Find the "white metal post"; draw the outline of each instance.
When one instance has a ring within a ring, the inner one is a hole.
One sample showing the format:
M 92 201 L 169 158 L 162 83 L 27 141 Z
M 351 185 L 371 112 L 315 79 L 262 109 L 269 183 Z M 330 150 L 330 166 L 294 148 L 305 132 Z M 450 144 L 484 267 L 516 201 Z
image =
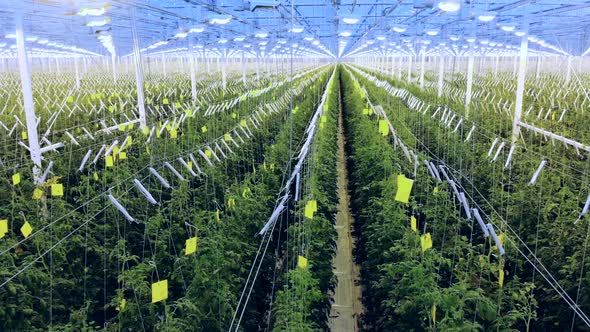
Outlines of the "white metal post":
M 440 56 L 439 66 L 438 85 L 438 92 L 437 94 L 439 98 L 442 96 L 443 91 L 443 87 L 444 77 L 443 78 L 444 72 L 444 57 Z
M 221 64 L 222 78 L 222 86 L 224 90 L 226 87 L 227 82 L 226 81 L 226 60 L 224 55 L 224 60 L 222 66 Z
M 426 50 L 424 47 L 421 51 L 421 60 L 420 79 L 420 89 L 422 89 L 424 88 L 424 84 L 425 66 L 425 56 Z
M 410 83 L 411 81 L 412 64 L 412 55 L 409 55 L 408 60 L 408 69 L 407 82 Z
M 567 70 L 566 74 L 565 83 L 566 85 L 570 83 L 571 79 L 572 63 L 573 57 L 571 56 L 570 55 L 567 59 Z
M 512 144 L 515 144 L 519 136 L 520 124 L 521 116 L 522 112 L 522 108 L 524 93 L 528 50 L 528 36 L 523 36 L 521 40 L 520 53 L 520 58 L 518 74 L 515 107 L 514 117 L 513 121 L 512 140 Z
M 116 55 L 113 53 L 111 57 L 112 63 L 112 71 L 113 81 L 116 85 L 117 81 L 117 77 L 116 62 Z
M 33 162 L 33 176 L 36 184 L 40 184 L 42 175 L 41 172 L 41 152 L 38 137 L 31 80 L 30 70 L 25 47 L 25 41 L 23 29 L 23 15 L 21 11 L 17 9 L 16 18 L 16 39 L 19 67 L 21 82 L 23 97 L 28 140 L 31 158 Z
M 244 50 L 242 50 L 241 55 L 241 61 L 240 66 L 241 64 L 242 78 L 242 82 L 246 83 L 246 73 L 244 59 L 245 54 Z
M 75 56 L 73 60 L 74 60 L 75 78 L 75 89 L 78 90 L 79 90 L 80 86 L 80 79 L 78 61 L 78 56 Z
M 473 79 L 474 63 L 473 49 L 470 45 L 470 52 L 468 60 L 467 84 L 466 88 L 465 101 L 466 111 L 466 115 L 468 115 L 469 111 L 469 106 L 471 102 L 472 92 Z
M 135 7 L 132 7 L 131 23 L 133 38 L 134 57 L 135 67 L 136 80 L 137 96 L 137 104 L 139 113 L 140 127 L 143 130 L 146 126 L 145 100 L 144 91 L 144 80 L 142 62 L 139 44 L 136 27 L 135 11 Z
M 196 69 L 194 55 L 193 41 L 192 40 L 193 38 L 189 36 L 189 53 L 190 69 L 191 91 L 191 95 L 193 102 L 197 101 L 196 77 Z

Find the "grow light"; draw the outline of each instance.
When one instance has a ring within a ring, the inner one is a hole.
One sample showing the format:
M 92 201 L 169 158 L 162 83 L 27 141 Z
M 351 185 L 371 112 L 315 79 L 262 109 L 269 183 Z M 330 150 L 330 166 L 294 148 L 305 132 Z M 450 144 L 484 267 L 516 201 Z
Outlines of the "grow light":
M 350 37 L 352 35 L 351 32 L 347 31 L 344 31 L 340 33 L 340 36 L 343 37 Z
M 506 24 L 508 25 L 503 25 L 499 28 L 502 28 L 500 29 L 507 32 L 511 32 L 515 30 L 515 26 L 514 25 L 510 25 Z
M 188 33 L 186 32 L 181 32 L 177 33 L 174 37 L 175 38 L 183 39 L 187 37 Z
M 297 25 L 296 25 L 292 27 L 289 31 L 293 33 L 300 33 L 304 31 L 304 30 L 303 26 Z
M 448 12 L 455 12 L 459 10 L 461 6 L 459 0 L 443 0 L 445 1 L 440 1 L 438 4 L 438 8 L 443 11 Z
M 218 42 L 218 43 L 223 44 L 227 43 L 229 41 L 226 39 L 220 39 Z
M 39 44 L 47 44 L 49 41 L 46 39 L 42 39 L 37 42 Z
M 218 24 L 223 25 L 228 23 L 231 21 L 232 17 L 231 15 L 213 15 L 215 16 L 211 16 L 209 22 L 211 24 Z
M 351 15 L 347 15 L 342 17 L 342 21 L 347 24 L 355 24 L 359 22 L 360 18 L 356 16 Z
M 481 13 L 478 17 L 479 20 L 483 22 L 489 22 L 493 20 L 494 20 L 497 15 L 495 12 L 483 12 L 485 13 Z
M 379 36 L 377 36 L 376 39 L 380 41 L 384 41 L 386 38 L 385 36 L 381 35 Z
M 440 30 L 434 29 L 428 29 L 427 31 L 426 29 L 426 34 L 430 36 L 434 36 L 438 35 L 439 31 Z
M 477 40 L 476 39 L 475 37 L 470 37 L 466 38 L 466 41 L 469 43 L 473 43 Z
M 81 9 L 78 13 L 78 15 L 83 16 L 99 16 L 103 15 L 110 6 L 110 4 L 105 4 L 104 7 L 98 8 L 85 8 Z
M 524 31 L 516 31 L 514 34 L 519 37 L 522 37 L 526 35 L 526 32 Z
M 318 40 L 314 40 L 312 43 L 312 45 L 316 45 L 316 46 L 320 44 L 320 41 Z
M 232 40 L 235 42 L 241 42 L 245 40 L 245 37 L 236 37 Z
M 460 38 L 456 36 L 452 36 L 448 38 L 453 41 L 458 41 Z
M 205 27 L 206 26 L 196 26 L 198 27 L 194 27 L 189 30 L 189 33 L 200 33 L 204 31 Z
M 6 34 L 5 37 L 7 39 L 16 39 L 16 34 Z
M 87 23 L 86 26 L 91 27 L 98 27 L 103 26 L 109 23 L 110 22 L 110 18 L 106 17 L 108 18 L 106 18 L 102 20 L 94 20 Z
M 257 38 L 267 38 L 268 36 L 268 32 L 262 31 L 258 32 L 254 35 Z
M 400 33 L 402 33 L 406 31 L 407 30 L 407 26 L 403 25 L 395 25 L 393 28 L 394 31 Z

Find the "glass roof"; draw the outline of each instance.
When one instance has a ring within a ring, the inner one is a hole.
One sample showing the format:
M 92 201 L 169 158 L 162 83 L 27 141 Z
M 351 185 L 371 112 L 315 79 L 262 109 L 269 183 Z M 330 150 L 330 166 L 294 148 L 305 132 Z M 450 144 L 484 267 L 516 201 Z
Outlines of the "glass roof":
M 24 32 L 34 56 L 51 54 L 96 56 L 101 55 L 127 56 L 133 52 L 133 32 L 135 27 L 140 48 L 145 56 L 165 53 L 180 54 L 192 45 L 196 51 L 208 56 L 231 56 L 243 51 L 249 56 L 287 56 L 293 51 L 295 56 L 312 56 L 343 57 L 370 53 L 389 54 L 416 54 L 422 49 L 431 54 L 442 53 L 460 55 L 470 48 L 481 54 L 512 54 L 517 51 L 521 36 L 528 35 L 531 52 L 578 56 L 589 53 L 590 1 L 578 0 L 557 1 L 553 0 L 488 0 L 466 1 L 457 0 L 335 1 L 301 0 L 297 1 L 251 0 L 206 1 L 202 0 L 114 0 L 110 1 L 46 0 L 26 0 L 22 2 L 3 0 L 0 4 L 0 19 L 3 23 L 0 40 L 0 57 L 16 57 L 14 30 L 16 17 L 19 12 L 23 14 Z

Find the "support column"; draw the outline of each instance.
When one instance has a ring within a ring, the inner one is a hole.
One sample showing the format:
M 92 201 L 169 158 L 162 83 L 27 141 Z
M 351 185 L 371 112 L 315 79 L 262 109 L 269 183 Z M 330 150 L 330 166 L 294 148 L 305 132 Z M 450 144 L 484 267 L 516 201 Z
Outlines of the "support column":
M 424 48 L 421 53 L 421 60 L 420 79 L 420 88 L 421 90 L 424 89 L 424 84 L 425 66 L 425 57 L 426 49 Z
M 513 123 L 512 136 L 512 144 L 514 145 L 518 139 L 519 135 L 520 126 L 519 126 L 521 118 L 525 84 L 526 69 L 527 65 L 528 45 L 528 40 L 527 36 L 523 36 L 521 40 L 520 53 L 520 58 L 518 74 L 515 107 Z
M 471 102 L 472 94 L 473 77 L 474 65 L 474 59 L 472 46 L 470 46 L 470 52 L 468 60 L 468 65 L 467 82 L 465 98 L 466 113 L 467 117 L 469 113 L 469 106 Z
M 565 83 L 566 85 L 570 83 L 571 79 L 572 63 L 573 57 L 571 56 L 570 55 L 567 59 L 567 70 L 566 74 Z
M 75 78 L 75 89 L 78 90 L 79 90 L 80 86 L 80 79 L 78 61 L 78 56 L 75 56 L 73 60 L 74 60 Z
M 411 81 L 412 64 L 412 56 L 411 54 L 408 58 L 408 68 L 407 83 L 410 83 Z
M 117 78 L 116 61 L 116 55 L 114 54 L 113 53 L 111 58 L 112 62 L 112 71 L 113 81 L 115 85 L 117 82 Z
M 196 76 L 196 68 L 194 56 L 194 51 L 193 44 L 192 40 L 193 38 L 189 36 L 189 51 L 190 68 L 191 90 L 191 95 L 193 102 L 197 102 Z
M 134 59 L 135 63 L 136 85 L 137 93 L 137 103 L 139 114 L 140 125 L 140 129 L 143 130 L 146 126 L 145 100 L 144 91 L 144 80 L 141 55 L 137 33 L 135 15 L 135 9 L 133 6 L 131 9 L 132 12 L 131 23 L 133 39 Z
M 40 184 L 42 175 L 41 172 L 41 155 L 40 146 L 38 138 L 36 118 L 35 113 L 30 71 L 25 46 L 25 39 L 23 31 L 23 15 L 21 10 L 18 10 L 16 16 L 16 41 L 20 76 L 23 96 L 25 116 L 30 153 L 33 164 L 33 174 L 34 180 L 37 185 Z
M 246 76 L 245 65 L 244 61 L 245 53 L 243 49 L 241 52 L 241 61 L 240 66 L 241 64 L 242 78 L 242 82 L 246 82 Z
M 439 66 L 438 85 L 438 92 L 437 94 L 439 98 L 441 97 L 443 93 L 444 67 L 444 57 L 440 56 Z

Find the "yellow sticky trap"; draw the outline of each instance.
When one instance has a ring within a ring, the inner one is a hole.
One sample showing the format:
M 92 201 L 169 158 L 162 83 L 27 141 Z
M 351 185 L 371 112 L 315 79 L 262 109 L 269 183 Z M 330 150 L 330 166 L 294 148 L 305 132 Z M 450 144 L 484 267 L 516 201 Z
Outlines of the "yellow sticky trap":
M 365 108 L 365 109 L 362 110 L 362 114 L 365 115 L 369 115 L 369 110 Z
M 163 104 L 165 105 L 169 105 L 169 101 L 168 98 L 164 98 L 163 100 Z
M 397 178 L 397 192 L 395 198 L 396 201 L 399 201 L 404 203 L 408 203 L 411 191 L 413 184 L 414 181 L 405 177 L 403 174 L 399 174 Z
M 208 149 L 206 150 L 205 151 L 205 155 L 209 158 L 213 157 L 212 156 L 212 152 Z
M 126 152 L 120 152 L 118 156 L 119 156 L 119 160 L 125 160 L 127 159 L 127 155 Z
M 125 147 L 131 146 L 133 142 L 133 140 L 132 136 L 127 136 L 128 140 L 127 141 L 127 145 L 126 143 Z M 129 125 L 129 129 L 131 129 L 131 125 Z
M 247 124 L 246 120 L 241 120 L 240 123 L 241 126 L 246 126 Z
M 304 257 L 299 255 L 298 258 L 297 263 L 297 267 L 302 269 L 307 267 L 308 266 L 308 262 L 307 258 Z
M 202 126 L 201 131 L 203 132 L 201 133 L 206 133 L 208 131 L 207 126 Z
M 107 167 L 113 167 L 114 165 L 113 157 L 109 155 L 110 156 L 107 156 L 105 160 L 106 166 Z
M 235 206 L 235 200 L 234 198 L 230 198 L 228 201 L 228 208 L 233 209 Z
M 109 105 L 108 110 L 108 111 L 112 113 L 115 109 L 116 108 L 112 105 Z
M 176 102 L 175 105 L 176 108 L 180 108 L 181 106 L 182 105 L 178 102 Z
M 3 238 L 8 231 L 8 221 L 7 219 L 3 219 L 1 220 L 0 221 L 0 238 Z
M 292 114 L 297 114 L 297 113 L 299 109 L 297 105 L 292 111 Z
M 63 184 L 52 184 L 51 187 L 51 193 L 53 197 L 59 197 L 63 196 Z
M 166 126 L 166 130 L 168 131 L 171 131 L 173 129 L 171 124 L 167 124 Z
M 417 219 L 413 216 L 412 215 L 410 219 L 411 223 L 411 229 L 416 232 L 417 232 Z
M 69 96 L 67 99 L 68 104 L 69 103 L 73 103 L 74 101 L 74 97 L 73 96 Z
M 185 241 L 185 255 L 190 255 L 195 253 L 197 248 L 197 237 L 193 237 L 188 239 Z
M 33 229 L 31 225 L 30 225 L 28 221 L 25 221 L 25 222 L 20 229 L 21 232 L 25 238 L 28 238 L 31 233 L 32 233 Z
M 431 308 L 431 314 L 433 322 L 436 323 L 436 319 L 437 307 L 434 303 Z
M 263 170 L 266 171 L 267 171 L 267 168 L 265 160 L 263 163 Z
M 32 198 L 35 200 L 40 200 L 43 195 L 43 191 L 41 189 L 37 188 L 35 188 L 33 192 L 33 194 Z
M 434 194 L 437 194 L 439 191 L 438 187 L 435 187 L 433 191 Z
M 224 134 L 224 140 L 227 142 L 231 141 L 231 135 L 229 133 L 225 133 L 227 134 Z
M 143 131 L 142 129 L 143 134 L 147 136 L 149 134 L 150 130 L 147 126 L 143 128 Z
M 121 149 L 117 146 L 116 145 L 113 149 L 113 156 L 115 156 L 119 154 L 120 150 Z
M 123 310 L 126 306 L 126 299 L 122 298 L 124 299 L 121 299 L 119 304 L 116 308 L 117 311 L 119 311 Z
M 94 172 L 93 177 L 95 181 L 98 181 L 99 179 L 98 173 L 96 172 Z
M 328 107 L 329 109 L 328 105 L 327 101 L 326 101 L 323 106 L 323 110 L 326 111 L 328 111 Z
M 128 129 L 131 130 L 134 128 L 134 124 L 132 123 L 131 122 L 128 126 Z
M 422 252 L 424 252 L 429 249 L 432 248 L 432 243 L 431 234 L 429 233 L 427 233 L 421 236 L 421 244 Z
M 306 203 L 305 210 L 305 217 L 310 218 L 308 219 L 313 219 L 315 212 L 317 212 L 317 201 L 315 200 L 310 200 Z
M 499 277 L 498 281 L 500 289 L 501 288 L 503 288 L 504 278 L 505 273 L 503 269 L 500 269 L 499 272 Z
M 327 117 L 326 115 L 322 115 L 320 119 L 321 121 L 321 123 L 327 123 Z
M 236 114 L 235 112 L 231 114 L 232 119 L 236 119 L 237 117 L 237 112 Z
M 382 135 L 383 136 L 387 136 L 389 133 L 389 128 L 388 124 L 386 120 L 379 120 L 379 131 Z
M 172 139 L 176 139 L 178 135 L 177 131 L 178 130 L 174 129 L 170 131 L 170 138 Z
M 273 171 L 274 171 L 275 167 L 275 165 L 276 164 L 272 163 L 270 165 L 270 170 Z
M 27 140 L 28 139 L 28 135 L 27 131 L 22 131 L 21 133 L 21 137 L 23 140 Z
M 215 218 L 218 223 L 220 222 L 220 210 L 216 210 Z
M 556 118 L 555 113 L 552 113 L 552 120 L 554 121 Z
M 502 234 L 499 234 L 498 237 L 499 241 L 502 246 L 504 245 L 504 240 L 505 236 L 503 232 Z
M 244 198 L 248 198 L 246 197 L 250 196 L 251 192 L 250 188 L 246 187 L 248 188 L 243 189 L 242 193 L 242 197 Z
M 152 303 L 156 303 L 164 300 L 167 299 L 168 295 L 168 282 L 167 280 L 163 280 L 152 284 L 151 288 L 152 294 Z
M 150 149 L 148 145 L 146 145 L 146 153 L 149 155 L 151 155 L 151 153 Z
M 17 173 L 12 176 L 12 182 L 14 186 L 18 185 L 21 181 L 21 177 L 20 173 Z
M 120 131 L 126 131 L 126 126 L 123 124 L 119 124 L 118 128 L 119 128 Z
M 189 161 L 187 162 L 188 168 L 192 170 L 193 166 L 193 165 L 192 161 Z

